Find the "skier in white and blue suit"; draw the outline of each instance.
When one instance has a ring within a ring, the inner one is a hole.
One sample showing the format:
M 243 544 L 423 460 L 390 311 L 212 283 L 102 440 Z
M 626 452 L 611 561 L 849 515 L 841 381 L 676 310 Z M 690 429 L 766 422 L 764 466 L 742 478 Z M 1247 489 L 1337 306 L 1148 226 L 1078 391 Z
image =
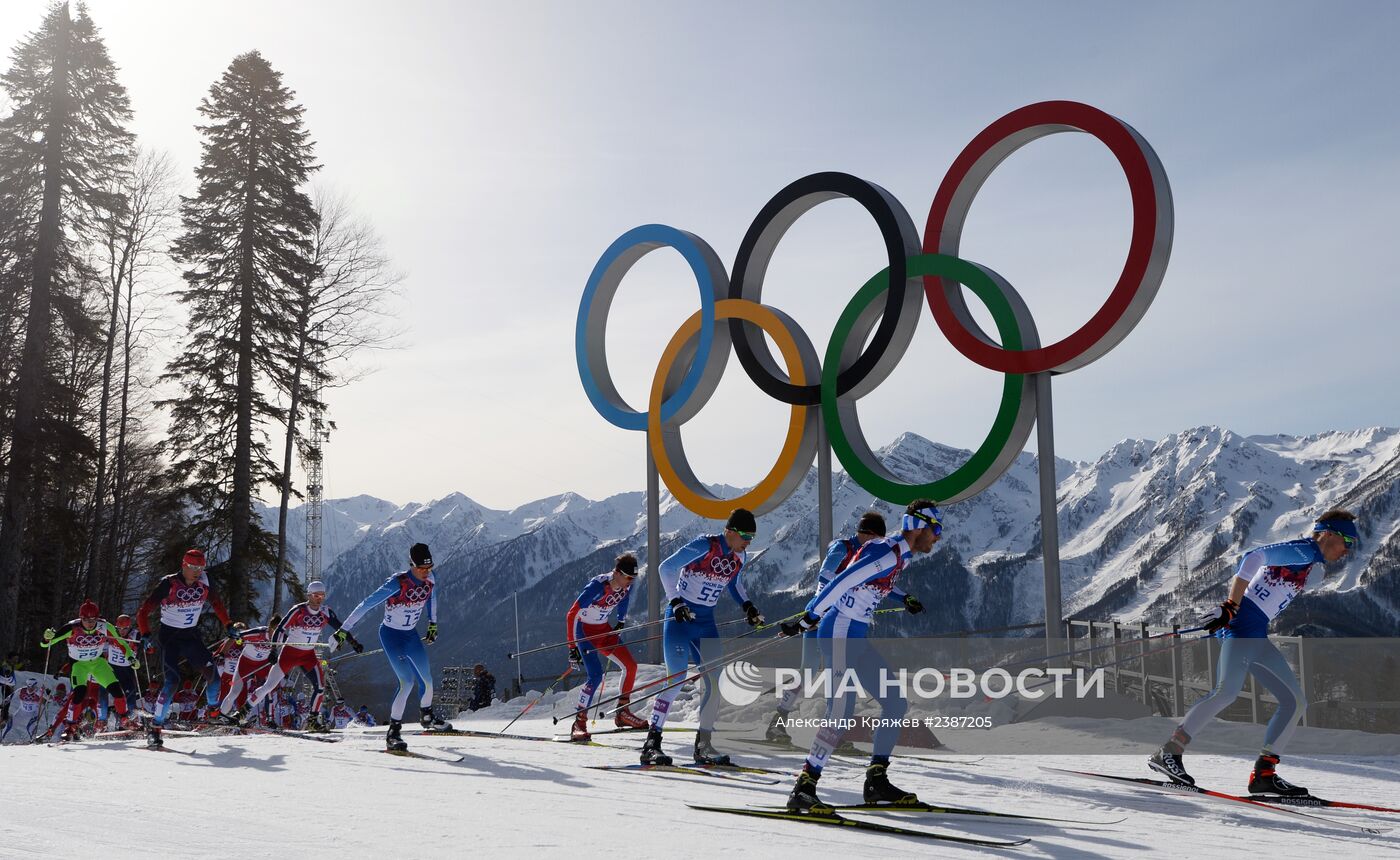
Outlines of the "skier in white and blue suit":
M 876 608 L 895 588 L 895 578 L 913 554 L 929 553 L 942 536 L 941 516 L 933 501 L 919 498 L 907 506 L 898 535 L 871 540 L 863 544 L 853 561 L 810 601 L 802 618 L 782 625 L 785 635 L 794 635 L 816 628 L 825 660 L 831 671 L 833 694 L 828 700 L 825 725 L 819 730 L 787 803 L 790 810 L 821 813 L 831 809 L 816 796 L 817 783 L 829 756 L 837 747 L 844 732 L 841 721 L 850 719 L 855 711 L 855 692 L 836 693 L 844 688 L 840 681 L 848 669 L 854 672 L 864 690 L 878 696 L 883 721 L 894 723 L 904 716 L 908 704 L 901 695 L 884 693 L 880 679 L 886 661 L 866 638 Z M 895 723 L 880 726 L 873 734 L 874 747 L 863 790 L 865 803 L 916 802 L 914 794 L 897 789 L 889 781 L 886 772 L 899 731 Z
M 1338 561 L 1359 545 L 1360 537 L 1353 513 L 1335 508 L 1319 516 L 1307 537 L 1259 547 L 1245 554 L 1232 581 L 1229 596 L 1205 622 L 1205 629 L 1222 639 L 1214 690 L 1190 709 L 1170 739 L 1149 760 L 1149 766 L 1178 784 L 1195 785 L 1181 761 L 1184 748 L 1208 722 L 1238 698 L 1247 674 L 1252 674 L 1280 703 L 1266 728 L 1264 745 L 1249 778 L 1248 793 L 1306 797 L 1308 790 L 1279 778 L 1274 770 L 1296 727 L 1306 702 L 1299 682 L 1278 648 L 1268 638 L 1268 624 L 1303 590 L 1314 566 Z

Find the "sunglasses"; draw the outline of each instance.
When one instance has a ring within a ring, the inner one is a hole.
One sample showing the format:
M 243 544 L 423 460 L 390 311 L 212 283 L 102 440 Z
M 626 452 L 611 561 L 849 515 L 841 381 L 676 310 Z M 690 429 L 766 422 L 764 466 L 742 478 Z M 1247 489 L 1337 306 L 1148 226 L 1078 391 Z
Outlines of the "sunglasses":
M 731 527 L 729 530 L 733 532 L 742 539 L 751 541 L 755 537 L 755 533 L 747 532 Z
M 1349 548 L 1353 547 L 1357 543 L 1357 539 L 1343 534 L 1339 532 L 1331 532 L 1343 540 L 1345 545 Z
M 637 572 L 629 573 L 616 567 L 614 571 L 630 579 L 635 579 L 637 576 Z
M 943 528 L 940 521 L 934 518 L 918 513 L 913 513 L 912 516 L 926 523 L 932 529 L 934 536 L 941 536 Z

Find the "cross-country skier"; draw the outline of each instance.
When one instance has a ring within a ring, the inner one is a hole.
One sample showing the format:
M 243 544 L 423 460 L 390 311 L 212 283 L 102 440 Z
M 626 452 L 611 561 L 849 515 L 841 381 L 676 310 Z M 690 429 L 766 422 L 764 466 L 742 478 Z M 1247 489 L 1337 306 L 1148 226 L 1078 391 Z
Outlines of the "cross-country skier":
M 161 730 L 181 677 L 179 664 L 182 658 L 194 671 L 202 673 L 206 681 L 206 701 L 211 710 L 218 706 L 220 690 L 218 675 L 211 654 L 200 637 L 198 624 L 206 603 L 211 607 L 230 639 L 237 636 L 223 603 L 213 591 L 205 571 L 206 559 L 202 550 L 191 548 L 184 554 L 180 571 L 162 578 L 138 610 L 136 620 L 145 646 L 149 651 L 159 640 L 164 674 L 164 685 L 156 706 L 154 717 L 147 725 L 148 746 L 162 747 Z M 159 608 L 160 624 L 158 636 L 152 635 L 149 615 Z
M 9 714 L 10 700 L 16 692 L 17 679 L 16 672 L 22 669 L 22 661 L 20 655 L 17 651 L 11 651 L 0 665 L 0 722 L 8 722 Z
M 244 704 L 249 694 L 265 681 L 272 665 L 274 648 L 271 639 L 271 627 L 256 627 L 239 631 L 239 637 L 231 641 L 241 646 L 232 676 L 232 683 L 225 692 L 225 696 L 220 705 L 220 712 L 226 722 L 238 722 L 233 716 Z M 269 620 L 273 628 L 281 622 L 281 615 L 274 614 Z
M 391 719 L 386 737 L 386 747 L 392 751 L 407 750 L 401 735 L 402 719 L 409 695 L 417 684 L 423 688 L 420 704 L 420 721 L 424 729 L 451 729 L 450 725 L 432 713 L 433 686 L 432 676 L 424 641 L 431 643 L 437 638 L 435 581 L 431 554 L 427 544 L 417 543 L 410 548 L 410 566 L 407 571 L 390 576 L 381 587 L 364 599 L 346 619 L 341 632 L 348 633 L 368 611 L 382 604 L 386 607 L 379 632 L 381 645 L 398 679 L 398 690 L 391 706 Z M 426 636 L 420 639 L 415 628 L 425 609 L 429 620 Z M 351 644 L 358 654 L 363 651 L 363 646 L 351 639 Z
M 80 609 L 79 618 L 68 622 L 59 634 L 52 627 L 44 631 L 42 647 L 47 648 L 65 640 L 71 663 L 71 678 L 74 688 L 66 715 L 60 712 L 64 724 L 64 734 L 71 737 L 81 717 L 88 679 L 93 679 L 113 697 L 113 703 L 119 716 L 124 718 L 127 713 L 126 698 L 106 658 L 109 641 L 117 641 L 133 664 L 140 666 L 131 648 L 118 634 L 116 628 L 100 616 L 99 608 L 93 600 L 85 600 Z
M 108 641 L 106 659 L 119 683 L 128 704 L 128 711 L 137 706 L 140 701 L 140 691 L 134 663 L 139 666 L 139 661 L 135 661 L 128 657 L 126 646 L 133 646 L 139 643 L 133 636 L 131 616 L 124 613 L 118 616 L 114 624 L 118 637 Z M 105 731 L 108 718 L 109 698 L 106 688 L 98 688 L 97 731 Z M 128 718 L 121 721 L 120 728 L 129 728 L 132 721 Z
M 864 513 L 859 520 L 855 534 L 834 540 L 829 546 L 827 553 L 818 571 L 815 593 L 820 593 L 832 578 L 845 570 L 863 545 L 870 540 L 886 537 L 886 525 L 882 514 L 872 510 Z M 798 702 L 799 687 L 792 687 L 784 692 L 776 711 L 764 734 L 768 741 L 792 743 L 784 724 Z M 821 655 L 816 630 L 803 633 L 800 670 L 814 670 L 820 668 Z M 908 612 L 916 614 L 923 610 L 922 603 L 896 587 L 889 592 L 894 598 L 903 602 Z
M 679 680 L 691 664 L 709 664 L 722 657 L 722 647 L 714 617 L 714 609 L 722 594 L 727 592 L 741 605 L 750 626 L 762 625 L 764 617 L 748 598 L 738 576 L 747 559 L 746 551 L 756 532 L 756 519 L 750 511 L 739 507 L 732 511 L 721 534 L 700 535 L 659 564 L 660 579 L 670 601 L 663 625 L 663 649 L 668 677 Z M 705 689 L 694 747 L 694 760 L 701 764 L 730 764 L 729 756 L 718 753 L 711 741 L 718 704 L 711 672 L 703 675 Z M 679 691 L 678 683 L 654 697 L 649 732 L 641 752 L 641 763 L 669 765 L 673 760 L 661 751 L 662 730 L 671 704 Z
M 576 741 L 587 741 L 590 737 L 587 726 L 587 712 L 604 677 L 604 658 L 617 663 L 623 671 L 615 723 L 617 727 L 639 729 L 648 724 L 629 710 L 629 699 L 636 677 L 637 663 L 616 632 L 625 626 L 632 585 L 637 575 L 637 559 L 630 552 L 617 557 L 612 571 L 594 577 L 578 596 L 567 613 L 566 622 L 570 661 L 584 666 L 588 677 L 578 697 L 576 718 L 571 728 L 571 738 Z M 615 609 L 617 614 L 616 625 L 609 625 L 608 619 Z
M 237 664 L 242 654 L 242 638 L 248 626 L 241 622 L 235 622 L 232 626 L 237 636 L 223 639 L 210 651 L 215 659 L 219 674 L 221 694 L 226 696 L 231 687 L 236 676 Z
M 334 611 L 325 603 L 326 586 L 318 579 L 308 584 L 306 601 L 291 608 L 271 636 L 274 646 L 280 646 L 280 653 L 265 681 L 251 696 L 238 715 L 243 719 L 296 668 L 300 668 L 312 685 L 312 698 L 305 727 L 313 731 L 327 731 L 320 717 L 320 710 L 324 695 L 325 678 L 321 660 L 314 647 L 328 626 L 340 639 L 359 645 L 347 632 L 341 637 L 342 623 Z
M 331 709 L 330 716 L 331 726 L 336 729 L 343 729 L 349 726 L 355 720 L 355 713 L 343 702 L 339 702 Z
M 354 717 L 354 726 L 372 727 L 378 724 L 377 723 L 366 705 L 361 705 Z
M 1268 625 L 1304 588 L 1314 565 L 1336 562 L 1358 546 L 1360 538 L 1353 513 L 1335 508 L 1322 514 L 1312 525 L 1310 536 L 1255 548 L 1244 555 L 1232 581 L 1229 596 L 1206 621 L 1205 629 L 1222 639 L 1214 690 L 1190 708 L 1170 739 L 1149 760 L 1149 767 L 1180 784 L 1195 785 L 1182 763 L 1183 749 L 1210 721 L 1239 696 L 1247 674 L 1252 674 L 1279 703 L 1266 728 L 1264 743 L 1249 778 L 1248 791 L 1252 794 L 1307 796 L 1308 790 L 1279 778 L 1275 769 L 1307 703 L 1299 682 L 1278 648 L 1268 638 Z
M 7 717 L 3 731 L 0 731 L 0 744 L 5 740 L 16 726 L 20 726 L 26 741 L 32 740 L 35 732 L 38 728 L 44 693 L 38 679 L 31 677 L 14 692 L 10 711 Z
M 939 511 L 932 500 L 918 499 L 908 505 L 902 519 L 900 535 L 866 541 L 848 567 L 834 578 L 809 602 L 801 619 L 782 624 L 783 633 L 789 636 L 816 629 L 824 660 L 831 671 L 838 693 L 828 698 L 825 724 L 818 732 L 786 805 L 793 811 L 830 810 L 816 795 L 817 783 L 830 754 L 838 747 L 844 729 L 838 728 L 854 715 L 856 694 L 835 681 L 853 671 L 862 688 L 877 696 L 881 706 L 882 725 L 873 732 L 873 752 L 865 777 L 863 793 L 865 803 L 911 802 L 917 799 L 914 794 L 895 788 L 886 776 L 891 752 L 899 734 L 898 723 L 908 709 L 904 696 L 885 692 L 880 681 L 887 664 L 866 637 L 876 608 L 894 589 L 895 579 L 912 555 L 929 553 L 941 538 L 942 528 Z

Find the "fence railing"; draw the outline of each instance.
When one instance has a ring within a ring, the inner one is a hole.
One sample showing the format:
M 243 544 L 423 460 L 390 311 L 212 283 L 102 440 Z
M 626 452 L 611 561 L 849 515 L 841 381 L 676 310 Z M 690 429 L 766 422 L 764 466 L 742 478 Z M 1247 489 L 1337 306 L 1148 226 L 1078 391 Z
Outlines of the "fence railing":
M 1067 660 L 1072 667 L 1101 668 L 1116 691 L 1138 696 L 1144 705 L 1180 719 L 1193 703 L 1212 691 L 1217 683 L 1217 666 L 1222 640 L 1206 636 L 1199 645 L 1162 649 L 1167 640 L 1148 638 L 1178 631 L 1181 625 L 1163 626 L 1113 621 L 1066 620 L 1065 625 Z M 1317 640 L 1296 636 L 1269 636 L 1295 670 L 1307 705 L 1301 715 L 1300 726 L 1327 724 L 1331 727 L 1346 727 L 1338 714 L 1345 708 L 1351 711 L 1392 712 L 1400 709 L 1400 701 L 1362 701 L 1335 694 L 1335 664 L 1323 678 L 1314 669 L 1314 653 L 1326 643 L 1334 648 L 1338 640 Z M 1268 720 L 1279 701 L 1259 684 L 1252 672 L 1234 706 L 1219 715 L 1223 718 L 1261 723 Z

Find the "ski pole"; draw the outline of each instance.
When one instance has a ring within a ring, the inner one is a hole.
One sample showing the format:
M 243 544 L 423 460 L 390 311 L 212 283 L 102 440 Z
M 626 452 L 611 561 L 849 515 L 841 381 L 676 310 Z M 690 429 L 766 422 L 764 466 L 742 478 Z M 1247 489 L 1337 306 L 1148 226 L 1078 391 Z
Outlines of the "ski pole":
M 611 630 L 582 637 L 577 637 L 573 640 L 566 640 L 518 652 L 511 652 L 506 655 L 507 660 L 555 648 L 606 637 L 615 634 L 620 634 L 628 630 L 639 630 L 658 624 L 664 623 L 667 619 L 663 618 L 656 621 L 650 621 L 635 625 L 629 625 L 620 630 Z M 716 626 L 725 626 L 745 619 L 734 619 L 727 622 L 723 622 Z M 659 636 L 653 636 L 645 639 L 634 640 L 634 644 L 653 640 Z
M 511 720 L 501 731 L 503 733 L 511 727 L 514 723 L 528 712 L 540 701 L 549 695 L 557 684 L 558 684 L 574 671 L 575 665 L 570 663 L 563 674 L 562 674 L 551 683 L 539 697 L 529 702 L 516 717 Z
M 1205 630 L 1204 626 L 1197 627 L 1174 631 L 1126 640 L 1117 640 L 1089 648 L 1075 649 L 1056 654 L 1017 661 L 1007 664 L 1000 664 L 999 668 L 1007 668 L 1022 665 L 1044 662 L 1062 657 L 1079 655 L 1117 646 L 1122 647 L 1125 643 L 1149 641 L 1157 639 L 1174 637 Z
M 735 660 L 753 653 L 788 637 L 780 635 L 759 642 L 734 654 L 720 657 L 708 662 L 697 665 L 692 675 L 686 675 L 687 668 L 634 688 L 633 693 L 641 689 L 646 689 L 661 684 L 666 685 L 639 698 L 634 695 L 630 697 L 632 704 L 638 704 L 672 688 L 705 676 L 715 669 Z M 620 695 L 596 704 L 600 708 L 617 703 L 622 697 Z M 612 711 L 604 712 L 604 716 L 615 714 L 620 707 Z

